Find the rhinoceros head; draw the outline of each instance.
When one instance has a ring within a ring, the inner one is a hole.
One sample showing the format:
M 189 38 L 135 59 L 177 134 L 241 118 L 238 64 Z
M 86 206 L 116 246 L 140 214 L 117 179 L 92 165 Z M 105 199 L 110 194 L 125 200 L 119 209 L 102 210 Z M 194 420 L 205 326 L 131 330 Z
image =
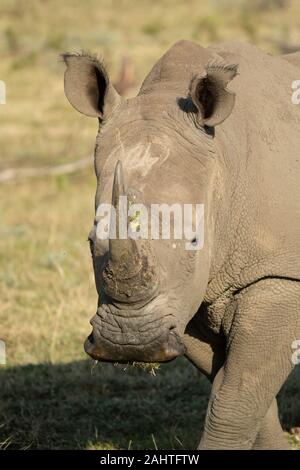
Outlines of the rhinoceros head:
M 170 360 L 186 352 L 182 338 L 186 327 L 201 305 L 208 285 L 212 260 L 215 218 L 212 209 L 218 182 L 218 154 L 214 142 L 214 128 L 228 117 L 234 105 L 234 95 L 225 88 L 236 73 L 236 67 L 217 62 L 208 51 L 192 43 L 182 41 L 177 43 L 159 60 L 145 80 L 137 96 L 123 101 L 111 83 L 103 66 L 94 56 L 66 54 L 65 93 L 72 105 L 79 111 L 100 121 L 95 150 L 95 169 L 97 178 L 96 213 L 94 224 L 89 236 L 99 300 L 97 312 L 91 321 L 93 329 L 85 344 L 85 351 L 97 360 L 126 362 L 131 361 L 157 362 Z M 178 230 L 191 221 L 200 206 L 204 209 L 204 235 L 197 230 L 189 235 L 175 236 L 175 211 Z M 163 236 L 164 226 L 160 210 L 152 215 L 152 207 L 169 210 L 170 236 Z M 111 207 L 106 229 L 107 237 L 99 235 L 99 226 L 104 229 L 102 207 Z M 124 234 L 124 227 L 131 227 L 132 236 Z M 138 205 L 141 209 L 130 215 L 130 208 Z M 148 236 L 141 237 L 141 225 Z

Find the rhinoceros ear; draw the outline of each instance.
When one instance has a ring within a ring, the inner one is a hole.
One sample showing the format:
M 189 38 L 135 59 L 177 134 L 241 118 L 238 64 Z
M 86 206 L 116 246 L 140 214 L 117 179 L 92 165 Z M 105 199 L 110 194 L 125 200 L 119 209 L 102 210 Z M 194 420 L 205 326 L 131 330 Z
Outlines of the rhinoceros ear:
M 86 54 L 73 54 L 65 53 L 63 58 L 67 68 L 65 72 L 64 83 L 65 94 L 71 104 L 75 109 L 84 114 L 91 117 L 97 117 L 101 120 L 108 118 L 121 100 L 120 97 L 110 82 L 104 66 L 100 63 L 96 57 Z
M 201 75 L 196 75 L 192 80 L 190 86 L 190 95 L 198 111 L 198 115 L 197 119 L 200 125 L 213 127 L 223 122 L 230 114 L 233 108 L 235 100 L 235 94 L 227 90 L 227 84 L 237 75 L 237 65 L 216 64 L 207 65 L 205 73 Z

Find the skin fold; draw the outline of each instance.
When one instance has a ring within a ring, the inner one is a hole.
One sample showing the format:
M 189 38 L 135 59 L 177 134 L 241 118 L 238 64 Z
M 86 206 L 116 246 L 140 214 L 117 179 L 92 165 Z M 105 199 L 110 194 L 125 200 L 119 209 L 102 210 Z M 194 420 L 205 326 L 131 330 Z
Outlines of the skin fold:
M 292 82 L 300 78 L 300 53 L 274 57 L 248 44 L 228 43 L 205 49 L 189 41 L 179 41 L 158 61 L 145 79 L 137 96 L 124 101 L 115 91 L 103 66 L 94 55 L 66 53 L 65 94 L 75 109 L 100 121 L 95 150 L 95 169 L 97 180 L 95 203 L 95 220 L 89 236 L 99 301 L 96 314 L 91 321 L 93 330 L 85 345 L 86 351 L 95 359 L 117 361 L 166 361 L 184 353 L 190 360 L 213 383 L 200 449 L 287 449 L 278 417 L 276 396 L 292 369 L 292 342 L 300 338 L 300 107 L 292 103 Z M 132 243 L 99 239 L 97 235 L 97 210 L 101 204 L 115 201 L 118 194 L 124 194 L 148 207 L 152 204 L 204 204 L 204 247 L 191 252 L 185 249 L 185 240 L 138 240 Z

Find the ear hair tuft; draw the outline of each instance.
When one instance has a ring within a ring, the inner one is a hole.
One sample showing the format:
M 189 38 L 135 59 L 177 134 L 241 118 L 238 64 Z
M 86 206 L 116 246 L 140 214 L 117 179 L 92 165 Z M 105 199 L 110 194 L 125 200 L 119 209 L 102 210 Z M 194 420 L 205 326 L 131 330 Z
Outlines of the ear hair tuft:
M 238 76 L 238 65 L 236 64 L 226 64 L 225 62 L 215 61 L 210 63 L 206 66 L 206 72 L 208 77 L 211 77 L 219 81 L 223 82 L 225 86 L 226 86 L 228 82 L 232 80 L 237 74 Z
M 109 81 L 109 78 L 106 65 L 103 59 L 99 57 L 96 53 L 90 53 L 92 52 L 81 50 L 83 51 L 77 52 L 67 52 L 60 54 L 61 59 L 62 59 L 66 66 L 68 65 L 68 59 L 75 57 L 77 58 L 80 57 L 85 58 L 90 60 L 97 69 L 101 71 L 103 75 L 107 82 Z

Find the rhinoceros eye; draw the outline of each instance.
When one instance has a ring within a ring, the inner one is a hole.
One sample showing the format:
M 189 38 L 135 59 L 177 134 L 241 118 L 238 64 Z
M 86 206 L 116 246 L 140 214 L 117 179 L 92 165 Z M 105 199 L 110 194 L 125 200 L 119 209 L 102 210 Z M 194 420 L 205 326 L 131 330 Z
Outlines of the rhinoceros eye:
M 214 138 L 215 134 L 215 129 L 214 127 L 206 126 L 205 124 L 204 129 L 206 134 L 211 137 Z

